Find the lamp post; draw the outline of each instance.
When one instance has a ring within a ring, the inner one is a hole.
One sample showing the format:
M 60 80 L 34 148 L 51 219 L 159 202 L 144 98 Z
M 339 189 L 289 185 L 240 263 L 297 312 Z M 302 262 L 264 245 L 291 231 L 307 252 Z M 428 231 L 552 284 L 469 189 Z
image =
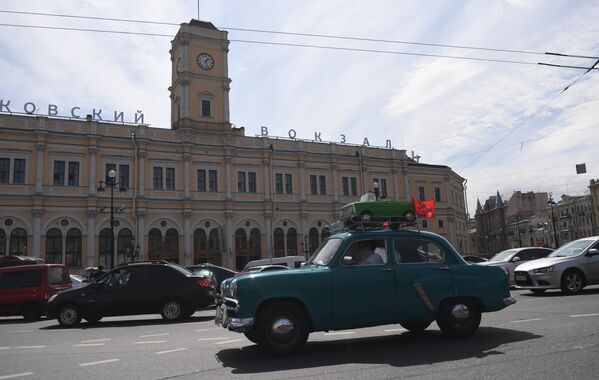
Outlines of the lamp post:
M 379 196 L 379 184 L 377 180 L 376 179 L 373 183 L 373 187 L 375 196 L 375 200 L 378 200 Z
M 116 171 L 112 169 L 108 173 L 108 181 L 100 181 L 100 185 L 97 189 L 98 192 L 103 192 L 106 190 L 106 186 L 110 186 L 110 206 L 109 211 L 105 211 L 106 207 L 102 207 L 99 212 L 106 213 L 110 212 L 110 230 L 111 228 L 110 252 L 111 256 L 110 261 L 110 267 L 114 269 L 115 253 L 115 235 L 114 231 L 115 221 L 115 214 L 119 214 L 124 212 L 124 206 L 117 208 L 114 207 L 114 190 L 115 186 L 120 185 L 125 185 L 115 181 Z M 124 186 L 120 186 L 119 191 L 123 192 L 128 190 Z
M 516 214 L 517 224 L 518 233 L 518 237 L 519 247 L 522 247 L 521 232 L 519 227 L 520 221 L 520 215 L 518 214 Z
M 558 237 L 556 227 L 555 215 L 554 212 L 554 205 L 556 204 L 551 195 L 549 195 L 548 204 L 551 205 L 551 212 L 554 235 L 554 237 L 555 243 L 554 241 L 555 249 L 559 248 Z

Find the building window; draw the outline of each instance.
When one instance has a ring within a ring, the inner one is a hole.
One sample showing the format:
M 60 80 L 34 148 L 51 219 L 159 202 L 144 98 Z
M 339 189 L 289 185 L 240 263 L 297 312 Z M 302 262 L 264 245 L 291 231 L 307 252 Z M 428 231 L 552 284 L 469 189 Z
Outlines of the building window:
M 292 181 L 292 175 L 288 173 L 286 173 L 285 176 L 285 193 L 288 194 L 292 194 L 293 190 Z
M 217 192 L 217 170 L 197 169 L 197 192 Z
M 288 173 L 275 173 L 275 193 L 280 194 L 292 194 L 292 175 Z
M 357 196 L 357 178 L 355 177 L 342 177 L 342 191 L 344 196 Z
M 201 108 L 202 116 L 205 117 L 210 117 L 211 115 L 211 104 L 210 100 L 202 100 L 201 103 Z
M 65 161 L 55 161 L 54 163 L 53 180 L 53 184 L 56 185 L 62 186 L 64 185 L 65 173 Z
M 249 171 L 247 172 L 243 171 L 239 171 L 237 176 L 238 182 L 238 192 L 243 193 L 249 192 L 250 193 L 257 193 L 257 181 L 256 172 Z
M 211 192 L 216 192 L 218 191 L 217 186 L 217 170 L 209 170 L 208 173 L 208 191 Z
M 54 263 L 58 264 L 62 263 L 62 235 L 61 231 L 55 228 L 51 228 L 46 234 L 46 252 L 45 259 L 46 263 L 50 264 Z
M 441 189 L 439 187 L 435 187 L 434 189 L 435 197 L 435 201 L 441 202 Z
M 320 195 L 324 195 L 327 193 L 326 188 L 326 177 L 323 175 L 319 175 L 319 185 Z
M 317 182 L 317 176 L 315 175 L 310 175 L 310 194 L 315 195 L 317 195 L 318 191 Z
M 82 248 L 82 235 L 80 229 L 74 228 L 68 231 L 66 236 L 65 259 L 65 264 L 70 268 L 81 268 Z
M 119 187 L 125 189 L 129 188 L 129 182 L 130 184 L 129 175 L 129 164 L 105 163 L 105 179 L 106 183 L 109 183 L 113 180 L 108 176 L 109 170 L 113 170 L 117 173 L 116 180 L 118 181 Z
M 27 255 L 27 234 L 25 230 L 21 228 L 17 228 L 12 231 L 10 235 L 9 250 L 9 255 Z
M 25 180 L 26 160 L 17 158 L 12 159 L 10 158 L 0 158 L 0 184 L 24 184 Z M 12 171 L 11 168 L 11 161 L 12 163 Z
M 418 186 L 419 201 L 420 200 L 425 200 L 425 190 L 423 186 Z
M 166 190 L 175 190 L 175 168 L 171 168 L 167 167 L 166 170 Z
M 373 182 L 377 182 L 379 185 L 379 190 L 380 198 L 384 199 L 387 198 L 387 179 L 385 178 L 373 178 Z
M 444 226 L 443 220 L 438 220 L 438 226 L 439 228 L 443 228 Z
M 70 161 L 68 167 L 68 186 L 78 186 L 79 184 L 79 162 L 74 162 Z
M 153 170 L 153 189 L 156 190 L 162 190 L 163 188 L 163 168 L 159 167 L 154 167 Z
M 324 175 L 310 175 L 310 193 L 313 195 L 326 195 L 327 192 L 326 187 L 326 176 Z
M 284 193 L 283 192 L 283 175 L 280 173 L 276 173 L 275 176 L 275 193 L 280 194 Z

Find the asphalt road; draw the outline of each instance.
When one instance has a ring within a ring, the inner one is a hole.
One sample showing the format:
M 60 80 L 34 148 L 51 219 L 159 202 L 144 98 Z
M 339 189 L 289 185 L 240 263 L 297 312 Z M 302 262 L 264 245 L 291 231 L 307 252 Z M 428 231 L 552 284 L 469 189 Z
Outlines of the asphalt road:
M 201 379 L 240 378 L 281 379 L 286 378 L 351 379 L 573 379 L 597 379 L 599 372 L 599 287 L 590 287 L 578 296 L 565 296 L 553 291 L 539 297 L 526 291 L 512 291 L 519 303 L 498 312 L 484 314 L 480 329 L 472 337 L 456 340 L 445 339 L 434 322 L 423 334 L 407 333 L 398 324 L 353 330 L 311 334 L 308 343 L 301 351 L 286 357 L 277 357 L 263 352 L 242 335 L 215 326 L 213 322 L 214 309 L 198 312 L 188 321 L 174 324 L 163 323 L 159 315 L 107 318 L 97 325 L 81 324 L 78 328 L 62 329 L 53 319 L 27 323 L 20 318 L 0 318 L 0 379 Z

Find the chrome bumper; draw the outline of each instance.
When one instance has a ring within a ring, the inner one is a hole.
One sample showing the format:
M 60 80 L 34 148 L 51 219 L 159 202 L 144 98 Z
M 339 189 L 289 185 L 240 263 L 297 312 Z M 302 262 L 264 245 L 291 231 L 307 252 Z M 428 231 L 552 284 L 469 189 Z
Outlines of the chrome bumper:
M 502 302 L 503 300 L 504 305 L 509 306 L 515 304 L 517 302 L 515 298 L 512 296 L 508 296 L 510 297 L 503 298 Z
M 223 303 L 216 308 L 215 319 L 215 324 L 236 332 L 243 332 L 248 328 L 254 325 L 254 318 L 235 318 L 229 316 L 229 311 L 238 311 L 238 304 L 234 307 L 225 305 L 227 303 Z

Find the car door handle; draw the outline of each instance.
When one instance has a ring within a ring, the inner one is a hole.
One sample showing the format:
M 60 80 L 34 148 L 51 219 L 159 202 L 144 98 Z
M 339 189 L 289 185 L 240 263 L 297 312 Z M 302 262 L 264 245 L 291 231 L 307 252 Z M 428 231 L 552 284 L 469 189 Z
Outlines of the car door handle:
M 393 270 L 392 268 L 383 268 L 381 269 L 380 270 L 380 271 L 385 272 L 389 272 Z
M 443 267 L 439 267 L 438 270 L 449 271 L 450 269 L 450 267 L 449 266 L 445 266 Z

